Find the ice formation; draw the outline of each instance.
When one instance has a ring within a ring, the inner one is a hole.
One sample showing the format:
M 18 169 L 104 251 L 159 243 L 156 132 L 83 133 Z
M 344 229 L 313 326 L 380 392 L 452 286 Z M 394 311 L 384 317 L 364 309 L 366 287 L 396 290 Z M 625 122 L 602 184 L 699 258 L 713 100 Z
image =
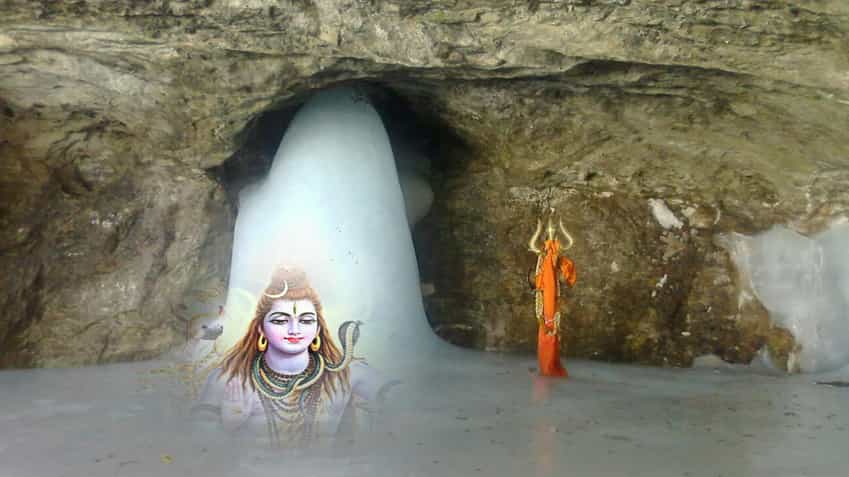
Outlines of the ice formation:
M 373 364 L 395 360 L 394 356 L 421 353 L 436 340 L 427 323 L 422 302 L 418 272 L 408 220 L 415 221 L 426 213 L 432 199 L 429 188 L 415 172 L 405 174 L 409 192 L 406 207 L 389 139 L 379 116 L 370 104 L 352 89 L 336 89 L 318 94 L 299 111 L 289 126 L 275 156 L 270 172 L 265 180 L 242 191 L 236 223 L 224 331 L 216 349 L 222 351 L 232 345 L 244 332 L 257 296 L 264 286 L 275 264 L 282 263 L 303 267 L 322 299 L 328 324 L 335 328 L 345 320 L 362 320 L 363 326 L 357 354 L 364 356 Z
M 834 225 L 830 230 L 811 238 L 800 235 L 784 227 L 778 227 L 754 237 L 735 235 L 735 262 L 750 277 L 752 289 L 769 312 L 774 323 L 790 330 L 801 347 L 798 356 L 800 370 L 804 372 L 818 372 L 836 369 L 849 364 L 849 272 L 849 225 Z

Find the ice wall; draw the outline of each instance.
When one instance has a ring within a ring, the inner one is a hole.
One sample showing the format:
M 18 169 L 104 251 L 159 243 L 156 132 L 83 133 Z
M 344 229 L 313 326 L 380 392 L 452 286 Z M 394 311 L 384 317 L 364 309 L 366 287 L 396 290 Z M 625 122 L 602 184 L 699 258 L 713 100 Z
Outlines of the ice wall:
M 336 89 L 318 94 L 301 109 L 290 124 L 276 154 L 268 178 L 242 191 L 236 223 L 224 334 L 220 339 L 219 350 L 227 349 L 243 334 L 257 295 L 261 292 L 275 264 L 284 263 L 302 267 L 322 298 L 329 325 L 335 329 L 342 321 L 355 319 L 363 321 L 357 352 L 374 364 L 396 360 L 398 356 L 427 353 L 437 341 L 427 323 L 421 298 L 418 271 L 407 216 L 421 217 L 430 206 L 429 189 L 422 186 L 420 176 L 410 173 L 406 180 L 413 184 L 406 207 L 389 139 L 379 116 L 370 104 L 351 89 Z
M 774 323 L 790 330 L 802 348 L 798 356 L 801 372 L 817 372 L 835 369 L 849 364 L 849 276 L 849 224 L 840 224 L 815 237 L 808 238 L 783 227 L 776 227 L 769 231 L 753 237 L 735 235 L 735 262 L 750 277 L 752 289 L 769 312 Z

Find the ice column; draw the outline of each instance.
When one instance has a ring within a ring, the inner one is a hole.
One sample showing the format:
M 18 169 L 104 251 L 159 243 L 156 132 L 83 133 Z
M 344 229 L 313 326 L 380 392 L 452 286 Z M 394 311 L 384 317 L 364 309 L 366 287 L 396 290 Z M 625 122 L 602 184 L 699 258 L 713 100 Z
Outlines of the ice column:
M 400 357 L 427 354 L 438 341 L 427 324 L 421 297 L 418 270 L 398 174 L 387 134 L 379 116 L 367 100 L 350 88 L 320 92 L 298 112 L 285 133 L 268 176 L 264 181 L 242 191 L 236 224 L 224 335 L 218 349 L 229 347 L 243 334 L 252 309 L 275 264 L 284 263 L 302 267 L 322 298 L 329 326 L 335 329 L 344 320 L 361 320 L 363 324 L 357 353 L 377 365 L 395 362 Z M 429 204 L 428 192 L 419 188 L 412 193 Z M 421 204 L 410 208 L 413 216 L 422 215 Z

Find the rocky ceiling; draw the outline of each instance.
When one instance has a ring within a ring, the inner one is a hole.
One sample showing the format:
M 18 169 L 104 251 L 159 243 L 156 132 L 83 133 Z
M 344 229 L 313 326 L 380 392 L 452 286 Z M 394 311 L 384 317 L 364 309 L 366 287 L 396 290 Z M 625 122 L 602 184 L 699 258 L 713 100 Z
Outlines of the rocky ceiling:
M 555 205 L 578 242 L 571 251 L 580 275 L 577 287 L 568 293 L 564 324 L 568 355 L 655 364 L 688 365 L 698 354 L 715 353 L 730 361 L 748 362 L 764 344 L 783 360 L 794 347 L 792 333 L 774 326 L 735 269 L 722 239 L 732 232 L 751 234 L 781 223 L 810 234 L 847 215 L 849 197 L 849 4 L 841 0 L 804 2 L 739 0 L 389 1 L 384 0 L 28 2 L 0 2 L 0 302 L 0 366 L 66 366 L 151 357 L 186 340 L 180 309 L 187 296 L 225 287 L 234 213 L 232 164 L 257 164 L 252 140 L 271 118 L 282 118 L 312 91 L 344 82 L 360 82 L 400 100 L 415 114 L 434 164 L 435 208 L 415 232 L 423 277 L 436 291 L 425 300 L 436 331 L 451 342 L 492 350 L 531 350 L 536 333 L 525 274 L 535 259 L 525 248 L 539 210 Z

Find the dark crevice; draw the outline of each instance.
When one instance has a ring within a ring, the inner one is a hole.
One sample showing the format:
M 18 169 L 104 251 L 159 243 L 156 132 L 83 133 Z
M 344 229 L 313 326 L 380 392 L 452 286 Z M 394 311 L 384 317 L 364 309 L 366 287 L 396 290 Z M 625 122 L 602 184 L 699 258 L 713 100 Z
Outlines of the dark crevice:
M 367 96 L 381 117 L 394 148 L 399 144 L 410 147 L 431 159 L 433 168 L 438 171 L 445 171 L 457 166 L 456 155 L 449 151 L 467 149 L 466 143 L 443 120 L 424 107 L 430 99 L 424 90 L 420 91 L 415 88 L 416 94 L 401 94 L 389 83 L 362 81 L 344 81 L 331 85 L 335 87 L 345 85 L 357 87 Z M 316 91 L 309 91 L 295 96 L 276 108 L 263 113 L 249 122 L 236 140 L 242 144 L 238 151 L 220 165 L 209 169 L 209 173 L 224 186 L 234 205 L 239 190 L 264 176 L 270 168 L 278 146 L 285 132 L 298 110 Z
M 163 226 L 161 232 L 161 245 L 158 251 L 154 255 L 154 260 L 147 272 L 144 279 L 142 296 L 139 302 L 141 306 L 145 306 L 151 298 L 158 280 L 165 275 L 168 267 L 167 262 L 167 254 L 169 249 L 176 239 L 176 228 L 177 218 L 180 208 L 179 204 L 172 204 L 165 210 L 165 216 L 162 221 Z
M 27 347 L 27 343 L 23 338 L 25 332 L 33 323 L 42 319 L 44 314 L 42 297 L 45 287 L 44 268 L 40 265 L 31 284 L 26 288 L 28 296 L 20 298 L 25 301 L 23 319 L 12 322 L 0 344 L 0 349 L 8 351 L 0 353 L 0 369 L 7 368 L 22 368 L 34 366 L 33 358 L 36 350 Z
M 100 350 L 97 358 L 95 362 L 101 364 L 104 362 L 104 357 L 109 346 L 112 333 L 110 329 L 106 335 L 104 339 L 103 345 Z

